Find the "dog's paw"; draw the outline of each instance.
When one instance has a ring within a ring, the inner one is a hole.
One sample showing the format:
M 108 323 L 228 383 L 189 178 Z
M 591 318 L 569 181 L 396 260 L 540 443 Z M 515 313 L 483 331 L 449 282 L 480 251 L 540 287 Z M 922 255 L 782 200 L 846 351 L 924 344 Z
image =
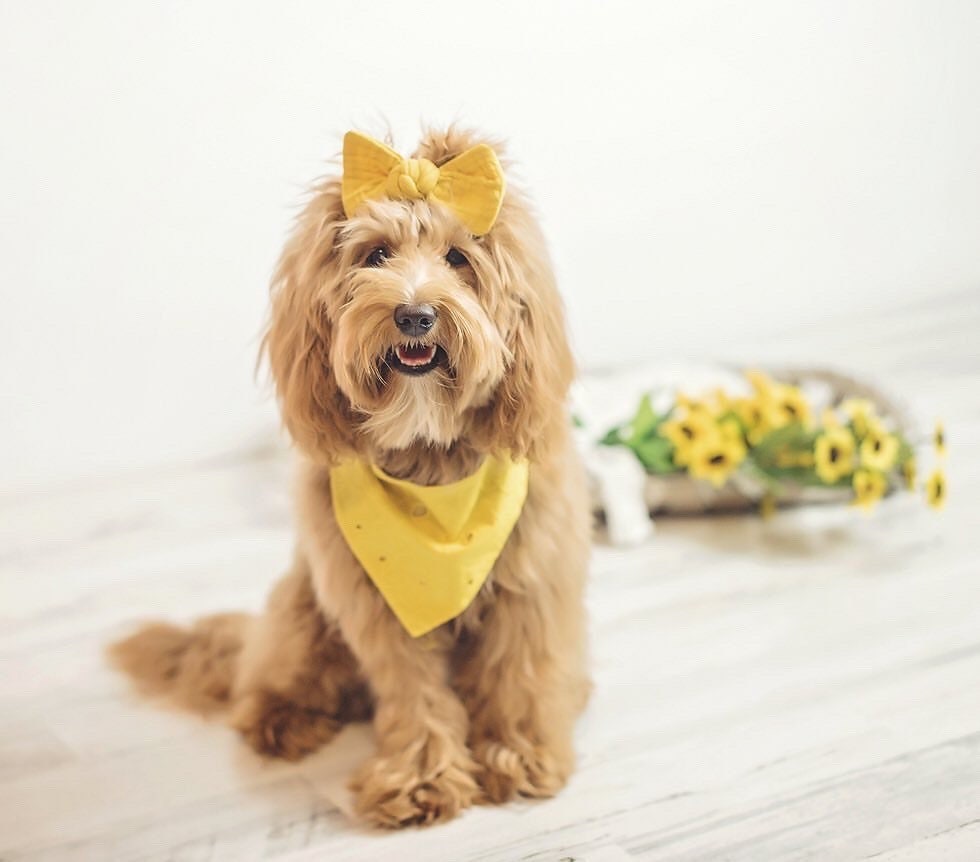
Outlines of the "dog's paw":
M 290 761 L 296 761 L 320 748 L 334 737 L 340 728 L 340 723 L 325 712 L 300 705 L 274 692 L 262 691 L 246 695 L 236 705 L 230 722 L 240 733 L 252 749 L 264 756 L 281 758 Z
M 479 765 L 477 776 L 483 795 L 480 801 L 488 803 L 503 803 L 518 795 L 536 798 L 551 797 L 558 793 L 566 783 L 572 768 L 572 757 L 559 757 L 540 746 L 510 746 L 498 741 L 486 740 L 474 746 L 474 755 Z
M 373 825 L 386 828 L 398 828 L 413 825 L 424 826 L 451 819 L 476 801 L 479 791 L 472 773 L 474 765 L 467 758 L 458 763 L 452 762 L 441 771 L 425 774 L 414 764 L 399 756 L 391 757 L 378 757 L 368 762 L 353 776 L 350 787 L 355 796 L 355 810 L 359 817 Z

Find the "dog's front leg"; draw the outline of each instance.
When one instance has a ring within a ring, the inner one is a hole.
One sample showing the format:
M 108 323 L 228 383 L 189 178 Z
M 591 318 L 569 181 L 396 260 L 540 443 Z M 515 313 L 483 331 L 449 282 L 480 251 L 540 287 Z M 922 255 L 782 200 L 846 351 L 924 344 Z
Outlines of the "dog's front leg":
M 374 725 L 379 752 L 354 774 L 351 782 L 357 813 L 369 822 L 386 827 L 432 823 L 450 818 L 473 803 L 479 791 L 475 778 L 476 766 L 466 745 L 468 723 L 466 709 L 448 683 L 447 649 L 438 632 L 416 640 L 409 636 L 371 584 L 364 577 L 337 596 L 344 606 L 336 610 L 341 629 L 375 695 Z
M 478 778 L 487 802 L 504 802 L 517 794 L 533 797 L 549 797 L 560 791 L 574 767 L 573 726 L 588 697 L 590 686 L 585 670 L 582 614 L 577 587 L 573 583 L 568 590 L 576 595 L 521 593 L 497 590 L 477 646 L 457 670 L 457 685 L 470 712 L 470 745 L 480 767 Z
M 410 638 L 385 605 L 343 626 L 345 636 L 364 669 L 377 700 L 374 723 L 379 748 L 377 755 L 358 770 L 351 782 L 359 815 L 379 825 L 392 827 L 410 824 L 426 824 L 450 818 L 473 802 L 477 794 L 476 767 L 466 746 L 468 720 L 464 706 L 448 683 L 447 654 L 436 633 L 420 640 Z M 382 601 L 376 594 L 370 597 L 375 605 Z

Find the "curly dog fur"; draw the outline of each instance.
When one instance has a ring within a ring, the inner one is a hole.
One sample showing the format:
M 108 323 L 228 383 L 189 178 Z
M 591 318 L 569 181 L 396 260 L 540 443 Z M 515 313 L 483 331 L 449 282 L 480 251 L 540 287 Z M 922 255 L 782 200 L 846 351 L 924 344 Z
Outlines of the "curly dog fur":
M 143 690 L 199 712 L 224 712 L 251 747 L 265 755 L 297 759 L 326 743 L 345 722 L 373 718 L 379 751 L 351 779 L 358 814 L 370 823 L 390 827 L 446 820 L 473 803 L 554 795 L 573 769 L 572 727 L 587 698 L 583 593 L 589 546 L 589 516 L 583 477 L 570 437 L 565 401 L 573 370 L 560 300 L 541 233 L 522 194 L 508 187 L 499 218 L 487 236 L 472 238 L 446 208 L 423 201 L 373 201 L 345 218 L 336 176 L 316 186 L 280 259 L 272 289 L 270 321 L 264 342 L 286 426 L 301 456 L 296 495 L 298 539 L 295 561 L 259 615 L 229 614 L 205 618 L 188 629 L 153 623 L 110 648 L 113 659 Z M 423 484 L 449 483 L 470 474 L 488 453 L 505 453 L 530 459 L 529 493 L 520 519 L 480 594 L 458 618 L 417 640 L 406 634 L 352 554 L 332 515 L 329 466 L 349 457 L 371 459 L 391 475 Z M 401 339 L 392 310 L 404 302 L 426 303 L 438 310 L 438 322 L 429 336 L 446 360 L 425 376 L 398 374 L 385 359 Z M 441 164 L 479 141 L 473 134 L 452 128 L 426 134 L 415 155 Z

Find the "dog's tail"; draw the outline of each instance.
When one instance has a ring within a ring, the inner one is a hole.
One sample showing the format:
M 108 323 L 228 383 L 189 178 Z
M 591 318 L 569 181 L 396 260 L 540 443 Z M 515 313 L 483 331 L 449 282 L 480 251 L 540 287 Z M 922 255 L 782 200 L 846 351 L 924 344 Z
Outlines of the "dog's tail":
M 202 618 L 187 629 L 163 622 L 150 623 L 126 638 L 110 645 L 107 652 L 111 662 L 130 677 L 141 692 L 150 696 L 164 696 L 181 707 L 205 714 L 220 710 L 228 706 L 246 628 L 252 619 L 249 614 L 229 613 Z

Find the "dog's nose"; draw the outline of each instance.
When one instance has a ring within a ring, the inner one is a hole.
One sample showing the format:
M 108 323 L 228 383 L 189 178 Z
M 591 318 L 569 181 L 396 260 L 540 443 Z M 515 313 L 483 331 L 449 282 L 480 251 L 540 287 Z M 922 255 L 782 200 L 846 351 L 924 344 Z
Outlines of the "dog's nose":
M 398 328 L 404 335 L 413 336 L 422 336 L 431 330 L 436 321 L 437 313 L 433 306 L 426 304 L 407 304 L 396 307 L 394 314 L 394 319 Z

